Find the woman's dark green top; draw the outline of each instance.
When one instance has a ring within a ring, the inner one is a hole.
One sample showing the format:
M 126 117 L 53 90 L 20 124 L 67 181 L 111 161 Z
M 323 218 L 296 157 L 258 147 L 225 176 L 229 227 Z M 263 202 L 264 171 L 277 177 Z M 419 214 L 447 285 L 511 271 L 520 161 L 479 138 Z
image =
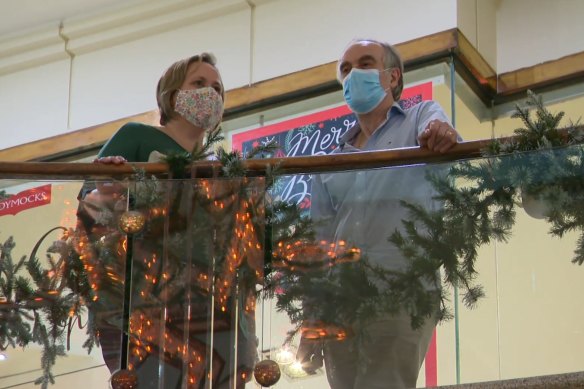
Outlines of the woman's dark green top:
M 153 151 L 166 155 L 170 153 L 185 152 L 186 150 L 170 137 L 159 129 L 153 126 L 148 125 L 141 123 L 131 122 L 122 126 L 107 142 L 100 151 L 98 157 L 115 156 L 122 156 L 129 162 L 147 162 L 152 159 L 150 157 Z

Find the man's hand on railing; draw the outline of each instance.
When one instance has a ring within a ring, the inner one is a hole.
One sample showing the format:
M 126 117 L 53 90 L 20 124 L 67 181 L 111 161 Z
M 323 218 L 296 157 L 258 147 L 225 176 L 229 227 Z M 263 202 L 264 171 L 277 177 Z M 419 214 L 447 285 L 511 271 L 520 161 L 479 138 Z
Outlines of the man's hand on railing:
M 447 151 L 458 143 L 458 134 L 454 128 L 449 123 L 438 120 L 433 120 L 428 123 L 426 128 L 418 137 L 419 146 L 427 148 L 432 151 L 443 153 Z

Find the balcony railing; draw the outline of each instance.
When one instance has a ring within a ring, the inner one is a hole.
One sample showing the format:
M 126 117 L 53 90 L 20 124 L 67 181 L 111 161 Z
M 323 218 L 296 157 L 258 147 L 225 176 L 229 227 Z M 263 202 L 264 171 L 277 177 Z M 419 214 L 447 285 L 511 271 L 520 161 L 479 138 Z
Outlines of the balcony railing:
M 54 163 L 0 163 L 5 194 L 0 203 L 0 348 L 0 388 L 30 387 L 35 380 L 56 387 L 106 387 L 113 372 L 124 369 L 114 377 L 116 386 L 137 377 L 140 388 L 256 387 L 261 383 L 281 388 L 330 388 L 326 377 L 334 363 L 343 363 L 340 371 L 367 381 L 372 358 L 389 361 L 391 352 L 363 356 L 376 342 L 384 349 L 388 329 L 404 324 L 425 330 L 418 387 L 516 379 L 515 386 L 526 385 L 525 377 L 556 375 L 560 387 L 584 367 L 579 353 L 584 345 L 581 272 L 584 255 L 584 151 L 581 145 L 488 157 L 480 156 L 487 141 L 461 143 L 447 154 L 435 154 L 418 148 L 328 156 L 244 161 L 246 177 L 226 178 L 217 162 L 195 163 L 188 179 L 169 179 L 165 164 L 130 164 L 122 166 Z M 297 350 L 308 345 L 314 350 L 323 347 L 326 363 L 322 367 L 316 358 L 302 367 L 296 361 Z M 274 166 L 276 175 L 265 174 Z

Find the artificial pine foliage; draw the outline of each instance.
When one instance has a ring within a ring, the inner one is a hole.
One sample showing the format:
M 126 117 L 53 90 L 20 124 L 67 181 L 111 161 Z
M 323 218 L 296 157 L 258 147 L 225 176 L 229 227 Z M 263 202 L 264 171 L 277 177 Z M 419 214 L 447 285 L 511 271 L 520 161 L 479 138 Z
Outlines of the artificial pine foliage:
M 48 249 L 47 258 L 48 268 L 43 268 L 36 255 L 39 246 L 49 233 L 65 228 L 58 227 L 47 232 L 34 247 L 29 257 L 23 257 L 15 264 L 12 258 L 12 251 L 16 245 L 12 237 L 1 245 L 0 270 L 1 299 L 0 306 L 0 342 L 3 350 L 7 347 L 23 347 L 32 342 L 42 346 L 41 366 L 44 372 L 35 382 L 45 388 L 54 382 L 52 367 L 59 356 L 65 355 L 65 344 L 72 328 L 71 323 L 80 319 L 85 309 L 83 287 L 88 285 L 83 272 L 71 266 L 71 258 L 62 251 L 56 260 L 51 254 L 56 253 L 58 248 L 63 248 L 64 239 L 57 241 Z M 74 291 L 69 286 L 74 286 Z
M 389 238 L 410 261 L 408 269 L 394 281 L 396 293 L 403 295 L 395 297 L 410 307 L 413 323 L 419 323 L 420 312 L 428 312 L 420 301 L 416 302 L 416 296 L 422 296 L 422 288 L 410 286 L 416 284 L 416 280 L 432 277 L 436 270 L 442 269 L 444 285 L 459 287 L 463 294 L 463 301 L 467 307 L 473 308 L 484 295 L 484 289 L 474 282 L 478 274 L 475 266 L 479 247 L 494 241 L 506 241 L 511 235 L 516 215 L 516 206 L 521 203 L 522 196 L 534 195 L 547 204 L 546 220 L 551 224 L 550 234 L 561 237 L 568 231 L 576 230 L 581 233 L 572 263 L 584 264 L 584 168 L 584 153 L 581 146 L 577 146 L 584 138 L 583 128 L 573 124 L 560 128 L 563 112 L 554 115 L 547 110 L 540 97 L 529 91 L 526 107 L 517 106 L 513 117 L 521 119 L 524 126 L 515 130 L 514 137 L 504 141 L 494 139 L 484 152 L 485 157 L 478 161 L 464 161 L 452 164 L 446 175 L 431 175 L 427 177 L 436 191 L 435 199 L 444 204 L 439 211 L 430 211 L 411 203 L 403 203 L 410 211 L 410 218 L 404 221 L 405 233 L 397 231 Z M 440 311 L 443 317 L 451 317 L 442 294 Z M 535 108 L 535 120 L 531 115 Z
M 486 152 L 486 156 L 495 156 L 494 152 L 511 155 L 486 160 L 492 162 L 492 166 L 482 166 L 485 174 L 486 170 L 514 195 L 515 204 L 522 202 L 519 198 L 532 197 L 546 206 L 545 218 L 551 225 L 550 234 L 561 238 L 567 231 L 576 231 L 581 234 L 571 262 L 581 265 L 584 261 L 584 253 L 582 243 L 584 243 L 584 224 L 582 200 L 584 187 L 584 151 L 580 145 L 584 140 L 584 131 L 577 121 L 561 128 L 560 123 L 565 113 L 551 114 L 544 105 L 541 97 L 529 91 L 525 109 L 516 105 L 516 112 L 513 117 L 522 119 L 524 127 L 515 130 L 515 136 L 511 141 L 503 142 L 494 140 Z M 535 119 L 533 118 L 531 109 L 535 109 Z M 513 220 L 509 218 L 508 223 L 512 224 Z
M 122 329 L 129 334 L 133 367 L 139 367 L 141 360 L 166 348 L 169 343 L 159 337 L 162 329 L 181 346 L 188 338 L 190 350 L 204 357 L 191 332 L 208 331 L 211 295 L 215 300 L 215 324 L 238 322 L 241 338 L 254 337 L 253 318 L 257 283 L 263 298 L 275 298 L 277 309 L 287 314 L 293 326 L 288 341 L 298 334 L 339 339 L 352 335 L 360 339 L 368 335 L 352 329 L 405 307 L 415 328 L 438 312 L 439 319 L 451 318 L 443 286 L 457 286 L 462 290 L 464 303 L 472 308 L 485 293 L 477 282 L 476 262 L 480 245 L 509 239 L 515 222 L 516 208 L 524 195 L 533 195 L 546 202 L 551 235 L 561 237 L 571 230 L 581 233 L 572 262 L 584 264 L 584 156 L 579 143 L 584 137 L 578 126 L 559 127 L 563 114 L 549 114 L 540 98 L 530 93 L 526 109 L 518 105 L 516 115 L 525 126 L 516 130 L 513 141 L 493 140 L 482 160 L 453 163 L 446 174 L 434 174 L 427 177 L 443 207 L 432 211 L 416 203 L 402 203 L 410 212 L 401 229 L 387 236 L 409 262 L 407 268 L 397 273 L 371 264 L 358 248 L 316 241 L 313 222 L 296 205 L 271 199 L 268 190 L 278 169 L 270 169 L 265 181 L 248 177 L 242 159 L 269 154 L 276 145 L 261 146 L 246 156 L 219 148 L 216 155 L 222 166 L 221 178 L 177 181 L 162 181 L 138 171 L 134 181 L 122 194 L 132 197 L 132 209 L 146 216 L 145 229 L 128 238 L 118 227 L 118 219 L 127 209 L 128 200 L 119 195 L 111 203 L 93 204 L 97 218 L 74 230 L 63 230 L 63 237 L 52 244 L 42 265 L 37 256 L 38 247 L 53 229 L 43 236 L 30 254 L 15 261 L 11 256 L 16 243 L 10 238 L 0 245 L 0 347 L 25 347 L 32 342 L 42 346 L 42 376 L 36 381 L 44 388 L 55 381 L 51 371 L 58 357 L 65 354 L 73 326 L 85 326 L 87 338 L 83 346 L 89 350 L 107 340 L 99 335 L 105 323 L 120 328 L 124 290 L 123 280 L 127 239 L 133 240 L 132 305 L 129 328 Z M 223 138 L 216 130 L 209 135 L 203 145 L 190 153 L 165 157 L 174 178 L 188 177 L 187 166 L 208 156 L 212 146 Z M 164 358 L 170 365 L 185 366 L 182 352 L 165 351 Z M 201 320 L 175 320 L 189 303 Z M 160 311 L 167 306 L 175 315 L 172 322 L 163 322 Z M 196 378 L 205 373 L 205 366 L 185 371 Z M 87 323 L 80 323 L 88 311 Z M 439 270 L 444 278 L 435 278 Z

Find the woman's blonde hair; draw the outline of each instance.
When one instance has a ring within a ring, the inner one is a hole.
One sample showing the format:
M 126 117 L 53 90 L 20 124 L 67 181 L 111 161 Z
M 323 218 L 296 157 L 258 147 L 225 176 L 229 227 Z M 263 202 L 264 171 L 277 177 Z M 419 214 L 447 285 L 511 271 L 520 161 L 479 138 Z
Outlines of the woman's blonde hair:
M 184 82 L 190 65 L 194 63 L 206 63 L 216 68 L 216 59 L 213 54 L 204 52 L 178 61 L 172 64 L 163 74 L 158 83 L 156 93 L 157 102 L 160 113 L 160 124 L 165 125 L 178 114 L 175 112 L 172 100 L 175 94 L 180 88 Z M 221 96 L 224 101 L 224 88 L 221 81 Z

